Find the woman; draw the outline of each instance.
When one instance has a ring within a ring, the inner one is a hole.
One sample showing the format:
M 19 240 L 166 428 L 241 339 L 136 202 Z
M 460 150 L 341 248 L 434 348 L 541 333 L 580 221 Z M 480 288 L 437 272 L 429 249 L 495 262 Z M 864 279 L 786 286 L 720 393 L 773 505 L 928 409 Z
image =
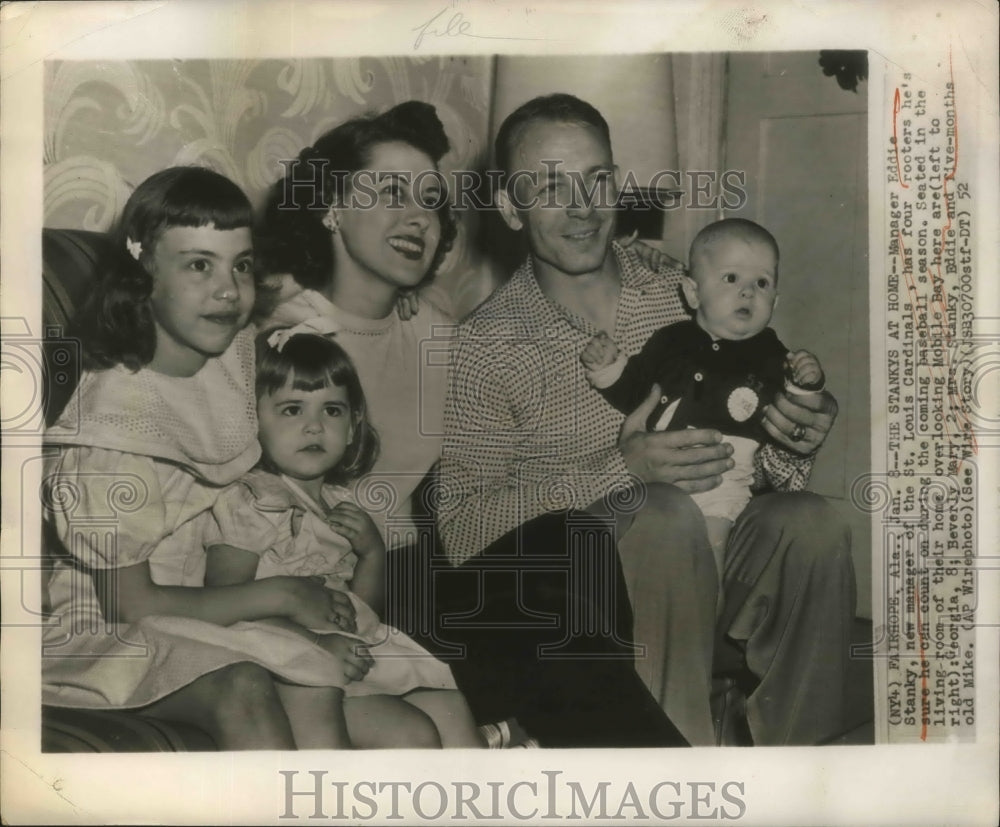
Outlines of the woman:
M 267 205 L 262 236 L 264 268 L 280 278 L 271 281 L 278 292 L 264 327 L 296 324 L 319 316 L 333 321 L 339 342 L 350 355 L 362 378 L 374 425 L 381 438 L 381 454 L 369 479 L 370 507 L 388 519 L 389 548 L 413 542 L 412 495 L 440 454 L 446 369 L 422 369 L 421 348 L 439 331 L 455 321 L 424 297 L 416 314 L 404 322 L 394 311 L 401 291 L 411 290 L 436 270 L 455 238 L 456 230 L 435 165 L 449 148 L 443 129 L 432 106 L 414 101 L 402 104 L 377 118 L 356 118 L 328 132 L 303 152 L 291 173 L 298 182 L 310 179 L 323 182 L 323 193 L 313 193 L 289 177 L 275 185 Z
M 471 629 L 440 622 L 447 612 L 466 612 L 478 599 L 475 565 L 451 571 L 436 548 L 433 531 L 417 533 L 418 524 L 428 528 L 420 486 L 440 454 L 446 381 L 445 360 L 449 316 L 422 296 L 415 315 L 405 320 L 395 312 L 397 299 L 434 275 L 457 232 L 437 165 L 450 146 L 433 106 L 410 100 L 376 117 L 355 118 L 327 133 L 300 154 L 298 162 L 271 192 L 260 237 L 265 270 L 276 276 L 264 327 L 316 321 L 317 329 L 337 328 L 337 339 L 356 364 L 383 447 L 378 463 L 358 494 L 368 510 L 383 512 L 390 551 L 387 622 L 408 632 L 441 657 L 448 660 L 480 723 L 516 716 L 546 746 L 593 746 L 664 745 L 678 742 L 676 731 L 639 681 L 619 642 L 607 643 L 612 657 L 539 661 L 533 646 L 525 646 L 524 630 L 501 628 L 487 638 Z M 556 544 L 564 537 L 565 514 L 546 515 Z M 547 582 L 525 597 L 549 602 L 557 591 Z M 481 619 L 506 616 L 503 608 L 487 604 Z M 624 592 L 616 557 L 617 582 L 608 586 L 621 596 Z M 301 181 L 322 181 L 322 192 L 311 192 Z M 517 682 L 494 679 L 517 674 Z M 504 594 L 503 601 L 522 597 Z

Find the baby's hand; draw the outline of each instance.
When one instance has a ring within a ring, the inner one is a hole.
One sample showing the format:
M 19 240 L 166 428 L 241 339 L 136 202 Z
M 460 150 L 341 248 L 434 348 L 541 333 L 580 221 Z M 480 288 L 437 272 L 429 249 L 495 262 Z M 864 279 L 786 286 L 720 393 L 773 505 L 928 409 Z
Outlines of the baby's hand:
M 794 385 L 803 390 L 810 391 L 820 391 L 824 384 L 824 374 L 817 357 L 804 349 L 788 354 L 786 361 L 787 371 Z
M 580 357 L 582 363 L 590 372 L 612 364 L 618 357 L 619 352 L 616 343 L 603 331 L 593 337 L 583 350 Z
M 317 645 L 338 659 L 343 664 L 345 677 L 352 681 L 359 681 L 363 680 L 374 663 L 374 660 L 365 644 L 355 639 L 346 637 L 336 634 L 318 635 Z
M 372 554 L 385 554 L 385 546 L 380 534 L 371 517 L 359 507 L 349 502 L 342 502 L 332 509 L 327 518 L 328 524 L 338 533 L 345 537 L 351 544 L 353 550 L 360 558 Z

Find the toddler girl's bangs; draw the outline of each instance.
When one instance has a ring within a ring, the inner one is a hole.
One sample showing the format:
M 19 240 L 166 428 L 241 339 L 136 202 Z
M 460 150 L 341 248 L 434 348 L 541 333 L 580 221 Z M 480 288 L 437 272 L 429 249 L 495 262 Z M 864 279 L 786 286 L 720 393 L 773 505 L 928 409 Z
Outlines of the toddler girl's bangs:
M 284 387 L 291 377 L 293 389 L 310 392 L 334 385 L 350 389 L 354 373 L 351 363 L 342 349 L 330 340 L 318 335 L 295 335 L 286 341 L 280 352 L 267 343 L 265 334 L 258 338 L 258 350 L 256 388 L 257 396 L 274 393 Z
M 309 392 L 322 389 L 331 386 L 346 387 L 346 369 L 342 366 L 327 364 L 323 365 L 313 365 L 307 366 L 302 369 L 294 368 L 292 385 L 293 389 Z

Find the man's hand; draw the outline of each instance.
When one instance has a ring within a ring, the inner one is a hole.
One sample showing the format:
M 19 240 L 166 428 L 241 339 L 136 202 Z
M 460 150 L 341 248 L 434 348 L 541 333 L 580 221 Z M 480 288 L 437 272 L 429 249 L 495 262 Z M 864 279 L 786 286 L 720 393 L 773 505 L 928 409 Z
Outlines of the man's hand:
M 624 457 L 626 465 L 632 474 L 645 482 L 658 482 L 671 483 L 690 494 L 710 490 L 720 484 L 722 474 L 735 465 L 731 459 L 732 446 L 722 442 L 722 434 L 713 429 L 692 429 L 679 431 L 650 433 L 645 430 L 646 421 L 658 402 L 661 392 L 658 385 L 654 385 L 649 396 L 624 422 L 619 435 L 618 446 Z
M 765 408 L 762 424 L 767 433 L 778 443 L 799 454 L 808 455 L 818 450 L 832 427 L 837 415 L 838 407 L 836 400 L 829 392 L 804 395 L 777 393 L 772 404 Z

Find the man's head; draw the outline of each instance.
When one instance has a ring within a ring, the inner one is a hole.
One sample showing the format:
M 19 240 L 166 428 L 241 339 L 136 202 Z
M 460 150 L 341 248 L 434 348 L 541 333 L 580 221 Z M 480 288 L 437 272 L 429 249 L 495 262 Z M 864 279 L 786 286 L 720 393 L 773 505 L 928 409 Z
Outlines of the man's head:
M 570 276 L 594 272 L 605 264 L 615 224 L 614 204 L 617 194 L 608 125 L 596 108 L 568 94 L 556 94 L 532 99 L 513 112 L 502 124 L 496 138 L 496 162 L 505 175 L 505 185 L 497 194 L 498 206 L 505 221 L 514 231 L 524 228 L 539 277 L 553 271 Z
M 734 340 L 747 339 L 767 327 L 776 303 L 779 253 L 777 243 L 771 234 L 757 223 L 743 219 L 726 219 L 709 225 L 701 230 L 692 243 L 689 256 L 689 276 L 684 278 L 683 287 L 685 298 L 696 314 L 696 323 L 716 338 Z

